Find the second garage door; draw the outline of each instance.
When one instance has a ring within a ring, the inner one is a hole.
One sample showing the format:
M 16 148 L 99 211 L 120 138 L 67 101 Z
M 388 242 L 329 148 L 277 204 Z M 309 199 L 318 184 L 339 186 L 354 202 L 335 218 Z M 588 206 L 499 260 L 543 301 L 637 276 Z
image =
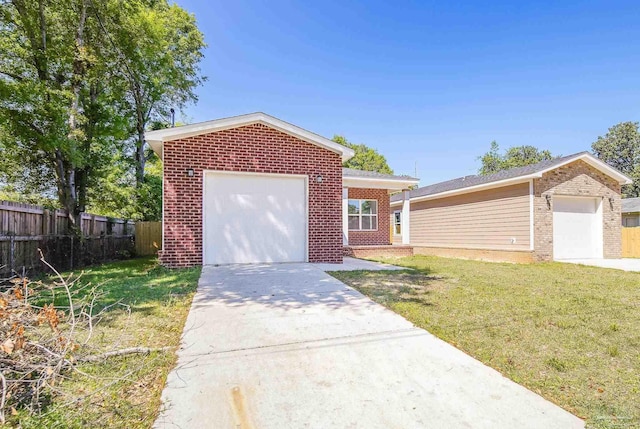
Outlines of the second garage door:
M 306 179 L 302 176 L 263 174 L 255 174 L 208 172 L 205 176 L 203 210 L 203 258 L 205 264 L 256 263 L 265 262 L 304 262 L 307 258 L 307 202 Z
M 554 259 L 570 259 L 603 258 L 603 239 L 601 202 L 600 198 L 553 196 L 553 247 Z

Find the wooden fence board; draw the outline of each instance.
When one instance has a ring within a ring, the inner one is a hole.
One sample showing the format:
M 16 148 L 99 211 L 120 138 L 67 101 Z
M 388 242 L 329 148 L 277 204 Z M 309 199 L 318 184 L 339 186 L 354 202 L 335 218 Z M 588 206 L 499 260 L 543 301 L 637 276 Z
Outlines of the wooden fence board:
M 137 222 L 135 226 L 135 248 L 136 254 L 141 256 L 146 255 L 155 255 L 158 251 L 162 249 L 162 222 Z
M 640 258 L 640 227 L 622 227 L 622 257 L 629 258 Z
M 81 214 L 80 237 L 70 234 L 68 229 L 67 214 L 64 210 L 50 210 L 39 206 L 0 200 L 0 275 L 5 276 L 25 269 L 30 272 L 41 271 L 45 268 L 41 262 L 38 248 L 42 251 L 47 261 L 58 270 L 65 270 L 126 256 L 132 254 L 134 247 L 134 222 L 110 218 L 85 213 Z

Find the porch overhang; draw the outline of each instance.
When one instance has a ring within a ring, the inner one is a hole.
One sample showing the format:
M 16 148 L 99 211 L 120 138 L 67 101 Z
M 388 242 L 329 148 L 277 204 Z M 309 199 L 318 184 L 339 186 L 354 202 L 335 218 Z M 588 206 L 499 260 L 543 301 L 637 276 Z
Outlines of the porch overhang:
M 386 189 L 389 193 L 393 193 L 408 189 L 413 186 L 415 186 L 419 183 L 419 179 L 386 179 L 362 177 L 343 177 L 343 188 L 356 188 L 379 189 Z

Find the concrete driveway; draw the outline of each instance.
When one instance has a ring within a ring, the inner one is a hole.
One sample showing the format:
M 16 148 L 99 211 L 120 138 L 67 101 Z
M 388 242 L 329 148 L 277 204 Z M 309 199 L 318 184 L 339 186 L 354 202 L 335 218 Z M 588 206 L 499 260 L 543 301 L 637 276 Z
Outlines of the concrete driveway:
M 584 265 L 623 270 L 625 271 L 640 272 L 640 259 L 629 258 L 611 259 L 605 259 L 600 258 L 596 259 L 570 259 L 557 261 L 560 262 Z
M 205 267 L 186 324 L 177 366 L 170 374 L 162 395 L 163 407 L 154 428 L 319 428 L 580 428 L 584 426 L 581 420 L 524 388 L 367 298 L 310 263 L 242 266 Z

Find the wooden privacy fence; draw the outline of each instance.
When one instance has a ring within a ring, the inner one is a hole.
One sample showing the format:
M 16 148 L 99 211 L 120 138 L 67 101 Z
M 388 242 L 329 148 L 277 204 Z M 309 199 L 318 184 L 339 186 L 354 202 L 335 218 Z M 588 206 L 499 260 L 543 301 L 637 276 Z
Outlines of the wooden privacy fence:
M 41 249 L 47 262 L 58 270 L 66 270 L 113 259 L 127 257 L 133 254 L 134 226 L 133 222 L 85 213 L 81 214 L 80 236 L 70 234 L 68 229 L 67 214 L 62 210 L 49 210 L 43 207 L 20 203 L 0 201 L 0 274 L 4 275 L 22 271 L 33 272 L 45 271 L 45 267 L 40 260 L 38 249 Z
M 622 227 L 622 257 L 633 258 L 640 258 L 640 227 Z
M 136 222 L 135 227 L 135 251 L 137 255 L 155 255 L 158 251 L 162 249 L 162 222 L 156 222 L 149 221 L 145 222 Z

